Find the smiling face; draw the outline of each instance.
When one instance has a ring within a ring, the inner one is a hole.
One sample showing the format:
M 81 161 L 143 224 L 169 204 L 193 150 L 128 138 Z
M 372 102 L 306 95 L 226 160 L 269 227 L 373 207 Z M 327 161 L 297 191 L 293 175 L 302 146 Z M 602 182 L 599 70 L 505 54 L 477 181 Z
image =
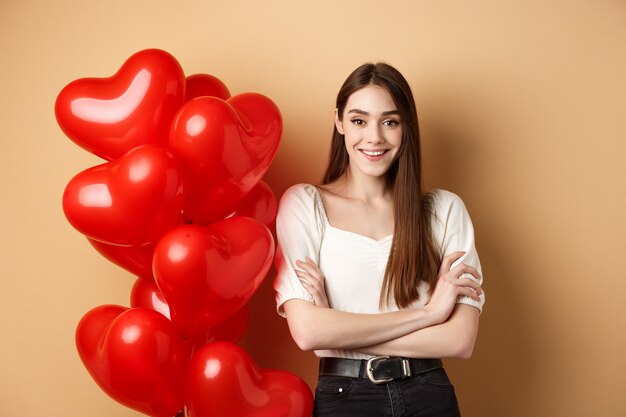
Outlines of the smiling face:
M 334 121 L 340 134 L 344 135 L 345 146 L 349 157 L 349 168 L 351 175 L 358 175 L 362 174 L 370 176 L 383 177 L 397 158 L 402 140 L 402 120 L 392 97 L 386 89 L 377 85 L 368 85 L 349 96 L 341 119 L 337 113 Z

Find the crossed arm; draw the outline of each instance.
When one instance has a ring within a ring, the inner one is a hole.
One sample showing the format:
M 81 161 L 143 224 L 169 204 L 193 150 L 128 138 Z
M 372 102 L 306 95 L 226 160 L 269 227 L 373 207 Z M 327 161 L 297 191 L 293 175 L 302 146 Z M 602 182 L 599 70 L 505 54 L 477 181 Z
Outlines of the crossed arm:
M 300 280 L 315 299 L 315 305 L 297 299 L 286 301 L 284 307 L 292 337 L 302 350 L 343 349 L 357 350 L 368 354 L 425 358 L 467 358 L 471 356 L 478 329 L 478 308 L 456 303 L 458 295 L 465 295 L 477 300 L 482 290 L 478 283 L 468 278 L 462 278 L 463 274 L 470 274 L 480 280 L 479 271 L 468 265 L 461 264 L 451 269 L 453 262 L 462 256 L 463 252 L 456 252 L 444 258 L 437 283 L 430 300 L 424 307 L 377 314 L 361 314 L 342 312 L 328 308 L 323 283 L 324 278 L 313 261 L 298 262 Z

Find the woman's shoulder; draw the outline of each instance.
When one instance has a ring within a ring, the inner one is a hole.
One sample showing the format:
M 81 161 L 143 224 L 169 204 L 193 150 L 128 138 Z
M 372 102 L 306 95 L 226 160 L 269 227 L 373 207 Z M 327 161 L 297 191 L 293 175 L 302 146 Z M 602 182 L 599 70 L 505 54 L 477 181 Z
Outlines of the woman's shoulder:
M 462 200 L 459 195 L 458 195 L 453 192 L 443 189 L 436 188 L 432 190 L 428 193 L 433 196 L 433 201 L 436 207 L 448 207 L 456 203 L 462 203 Z
M 289 223 L 294 221 L 298 224 L 305 224 L 310 226 L 319 232 L 323 233 L 326 218 L 319 192 L 316 186 L 310 184 L 300 183 L 291 186 L 284 192 L 280 200 L 277 216 L 277 224 Z
M 433 213 L 438 220 L 442 220 L 447 219 L 452 212 L 466 212 L 465 204 L 464 203 L 460 196 L 453 192 L 443 189 L 434 189 L 429 192 L 432 196 L 432 207 Z
M 293 185 L 286 189 L 281 198 L 281 204 L 286 204 L 292 202 L 311 202 L 315 200 L 318 196 L 318 192 L 317 187 L 311 184 L 303 183 L 299 183 Z
M 278 211 L 279 211 L 279 215 L 282 211 L 287 212 L 293 212 L 295 211 L 309 214 L 316 211 L 318 206 L 320 206 L 320 200 L 321 198 L 317 187 L 311 184 L 300 183 L 291 186 L 283 193 L 280 199 Z

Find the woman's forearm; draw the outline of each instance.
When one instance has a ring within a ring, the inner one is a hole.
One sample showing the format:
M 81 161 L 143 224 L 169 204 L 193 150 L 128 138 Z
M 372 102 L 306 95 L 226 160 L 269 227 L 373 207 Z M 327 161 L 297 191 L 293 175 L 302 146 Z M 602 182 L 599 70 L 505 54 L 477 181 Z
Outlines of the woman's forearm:
M 429 312 L 428 308 L 413 309 L 377 314 L 362 314 L 342 312 L 328 308 L 320 308 L 302 300 L 290 300 L 285 303 L 284 307 L 292 337 L 302 350 L 347 349 L 357 350 L 366 346 L 375 346 L 391 340 L 397 340 L 418 330 L 423 329 L 438 323 L 439 318 Z
M 474 275 L 476 279 L 481 278 L 477 270 L 470 265 L 460 264 L 452 268 L 452 263 L 460 258 L 464 252 L 454 252 L 444 258 L 437 282 L 427 305 L 420 308 L 384 313 L 360 314 L 343 312 L 329 308 L 325 292 L 324 277 L 321 271 L 314 262 L 307 258 L 303 261 L 295 261 L 300 269 L 295 271 L 303 285 L 314 297 L 315 305 L 299 299 L 293 299 L 286 302 L 284 307 L 292 337 L 302 350 L 316 350 L 339 349 L 359 350 L 365 347 L 406 350 L 412 346 L 411 334 L 435 325 L 447 322 L 456 308 L 458 296 L 462 295 L 479 300 L 482 290 L 476 281 L 462 276 L 464 274 Z M 450 326 L 445 326 L 443 337 L 450 333 Z
M 421 329 L 394 339 L 362 348 L 356 349 L 361 352 L 374 355 L 399 356 L 417 358 L 469 358 L 472 354 L 478 330 L 478 317 L 479 313 L 476 308 L 458 303 L 449 319 L 443 323 Z

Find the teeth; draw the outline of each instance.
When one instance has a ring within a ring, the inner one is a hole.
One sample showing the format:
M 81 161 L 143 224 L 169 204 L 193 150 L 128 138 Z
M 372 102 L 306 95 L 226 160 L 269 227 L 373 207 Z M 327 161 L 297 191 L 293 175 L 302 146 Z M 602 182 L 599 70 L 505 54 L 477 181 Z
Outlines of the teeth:
M 378 156 L 382 155 L 385 151 L 374 151 L 362 150 L 362 152 L 369 156 Z

